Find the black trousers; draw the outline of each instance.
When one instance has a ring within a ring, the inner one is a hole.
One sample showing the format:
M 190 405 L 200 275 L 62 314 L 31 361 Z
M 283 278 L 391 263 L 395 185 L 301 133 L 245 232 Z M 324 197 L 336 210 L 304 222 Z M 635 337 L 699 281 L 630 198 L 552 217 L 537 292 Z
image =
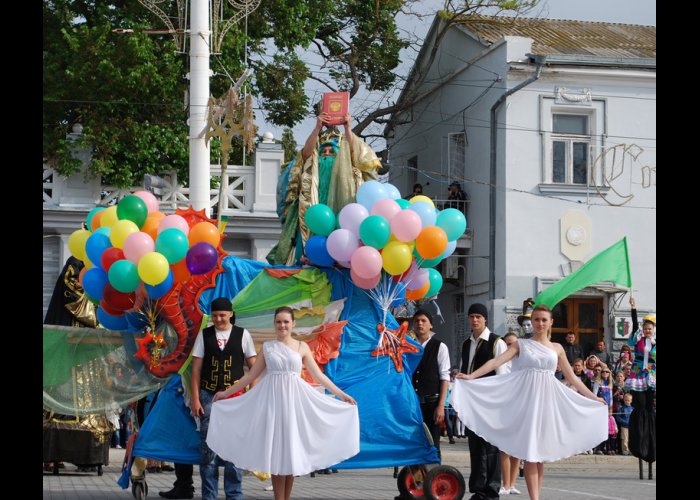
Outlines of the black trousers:
M 438 457 L 441 458 L 440 445 L 440 425 L 436 424 L 434 420 L 434 413 L 438 403 L 437 401 L 433 402 L 429 402 L 421 403 L 420 406 L 424 423 L 428 428 L 438 452 Z
M 193 490 L 193 464 L 186 464 L 174 463 L 176 478 L 176 480 L 174 484 L 174 488 L 186 491 Z
M 501 484 L 501 475 L 499 449 L 486 441 L 467 428 L 470 455 L 471 473 L 469 479 L 469 491 L 473 494 L 470 500 L 494 500 L 499 498 L 499 491 Z

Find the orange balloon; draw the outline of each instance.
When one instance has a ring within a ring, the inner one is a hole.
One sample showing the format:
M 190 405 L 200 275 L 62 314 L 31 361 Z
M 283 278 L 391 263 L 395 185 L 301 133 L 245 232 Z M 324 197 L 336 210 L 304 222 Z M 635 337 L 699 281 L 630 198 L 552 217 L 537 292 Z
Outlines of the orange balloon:
M 221 239 L 221 235 L 216 226 L 210 222 L 202 221 L 191 227 L 188 236 L 189 243 L 190 247 L 201 242 L 206 242 L 217 248 Z
M 186 263 L 186 259 L 181 259 L 180 261 L 170 266 L 173 273 L 175 283 L 185 282 L 191 275 L 187 267 Z
M 103 210 L 96 212 L 93 216 L 90 222 L 91 222 L 91 231 L 95 232 L 94 231 L 101 227 L 101 218 L 103 214 L 104 210 Z
M 423 286 L 415 290 L 411 290 L 407 289 L 405 296 L 407 300 L 417 300 L 423 298 L 429 290 L 430 286 L 430 281 L 428 280 Z
M 442 255 L 447 247 L 448 241 L 447 236 L 444 230 L 437 226 L 428 226 L 421 231 L 416 239 L 416 249 L 421 256 L 425 259 L 431 259 L 436 258 Z
M 161 212 L 151 212 L 147 217 L 145 222 L 140 231 L 147 233 L 155 242 L 157 238 L 157 232 L 158 226 L 160 222 L 165 216 L 165 214 Z

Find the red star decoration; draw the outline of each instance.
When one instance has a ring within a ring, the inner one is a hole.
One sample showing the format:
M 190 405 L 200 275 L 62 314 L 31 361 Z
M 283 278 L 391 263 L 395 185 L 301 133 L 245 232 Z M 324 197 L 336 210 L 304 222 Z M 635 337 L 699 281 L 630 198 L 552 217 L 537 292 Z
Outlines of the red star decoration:
M 149 346 L 154 343 L 154 347 L 161 348 L 167 345 L 167 343 L 163 338 L 163 334 L 161 333 L 153 336 L 149 329 L 141 339 L 134 339 L 139 346 L 137 351 L 134 355 L 134 357 L 146 363 L 152 363 L 152 358 Z
M 390 356 L 398 373 L 403 371 L 403 353 L 416 353 L 420 351 L 420 348 L 408 342 L 406 339 L 408 328 L 408 322 L 404 321 L 397 330 L 391 330 L 380 324 L 377 325 L 377 330 L 383 333 L 382 343 L 380 347 L 371 352 L 371 356 L 378 356 L 386 355 Z

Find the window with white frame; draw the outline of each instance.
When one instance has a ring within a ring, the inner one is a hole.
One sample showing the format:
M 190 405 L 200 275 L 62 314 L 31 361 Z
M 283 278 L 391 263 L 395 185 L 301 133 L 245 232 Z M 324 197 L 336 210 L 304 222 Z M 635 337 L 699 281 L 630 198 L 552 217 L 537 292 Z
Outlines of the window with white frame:
M 553 98 L 542 96 L 540 100 L 540 122 L 542 130 L 542 180 L 538 187 L 541 192 L 556 194 L 583 194 L 589 192 L 592 185 L 602 186 L 601 168 L 594 168 L 604 147 L 606 100 L 597 99 L 576 105 L 556 103 Z
M 552 147 L 552 182 L 557 183 L 586 185 L 587 183 L 590 161 L 589 153 L 591 145 L 589 122 L 589 116 L 585 115 L 563 114 L 555 113 L 552 117 L 552 137 L 551 141 Z

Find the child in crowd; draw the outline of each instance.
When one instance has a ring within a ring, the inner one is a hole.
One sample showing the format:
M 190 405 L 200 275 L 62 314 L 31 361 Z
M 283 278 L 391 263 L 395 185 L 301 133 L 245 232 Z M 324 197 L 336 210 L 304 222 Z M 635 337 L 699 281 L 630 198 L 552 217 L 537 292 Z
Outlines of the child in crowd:
M 623 396 L 623 404 L 617 415 L 617 421 L 619 428 L 621 439 L 622 454 L 627 456 L 630 455 L 629 446 L 629 428 L 630 416 L 634 408 L 632 405 L 632 394 L 628 393 Z
M 618 432 L 618 427 L 615 420 L 613 413 L 612 407 L 609 407 L 608 432 L 608 439 L 605 445 L 605 454 L 610 455 L 616 455 L 616 444 Z

